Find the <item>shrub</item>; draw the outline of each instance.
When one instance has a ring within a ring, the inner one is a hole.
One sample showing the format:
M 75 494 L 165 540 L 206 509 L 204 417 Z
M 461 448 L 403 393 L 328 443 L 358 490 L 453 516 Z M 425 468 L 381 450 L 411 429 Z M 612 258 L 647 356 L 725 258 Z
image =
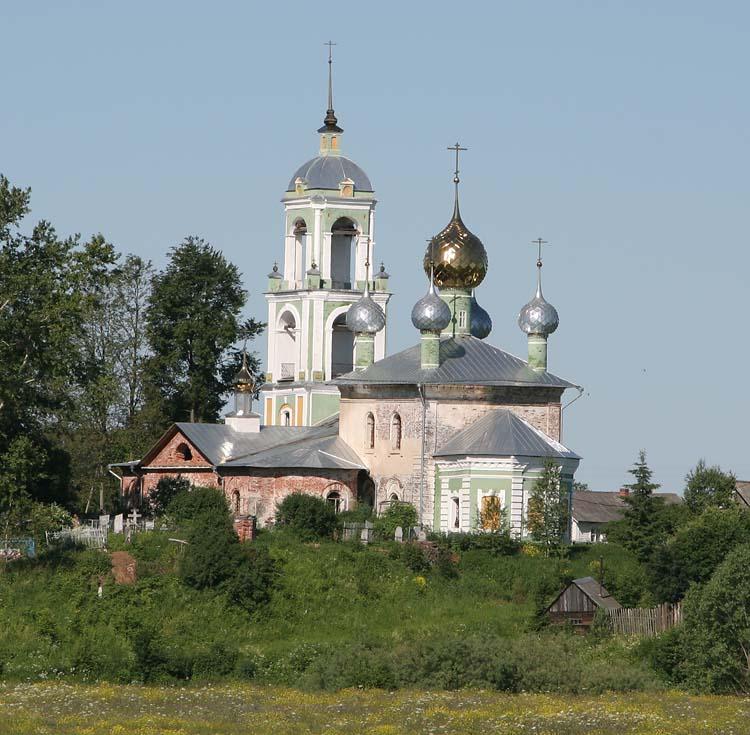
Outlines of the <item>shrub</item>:
M 423 549 L 419 544 L 413 543 L 408 543 L 403 545 L 401 556 L 402 561 L 408 569 L 417 574 L 427 573 L 431 567 L 430 563 L 426 557 Z
M 182 493 L 187 493 L 190 488 L 190 484 L 187 479 L 179 477 L 162 477 L 148 497 L 149 508 L 154 515 L 160 515 L 164 514 L 171 503 L 176 497 Z
M 337 519 L 335 511 L 331 504 L 316 496 L 302 493 L 294 493 L 289 495 L 277 506 L 276 517 L 276 526 L 288 529 L 301 540 L 310 541 L 328 538 L 332 536 L 337 524 Z
M 382 540 L 393 540 L 395 534 L 396 528 L 400 526 L 404 533 L 404 537 L 407 538 L 408 530 L 417 525 L 418 518 L 416 508 L 412 505 L 408 503 L 395 503 L 390 505 L 386 511 L 375 520 L 374 525 L 374 532 L 377 537 Z
M 747 653 L 750 649 L 750 627 L 747 622 L 750 605 L 750 548 L 744 545 L 730 552 L 705 586 L 691 588 L 684 600 L 684 620 L 682 632 L 682 659 L 679 665 L 679 674 L 689 686 L 699 691 L 740 694 L 750 694 L 750 663 Z
M 229 506 L 223 493 L 217 488 L 201 486 L 192 486 L 185 492 L 181 492 L 175 495 L 166 508 L 167 513 L 178 525 L 190 523 L 201 516 L 229 518 Z

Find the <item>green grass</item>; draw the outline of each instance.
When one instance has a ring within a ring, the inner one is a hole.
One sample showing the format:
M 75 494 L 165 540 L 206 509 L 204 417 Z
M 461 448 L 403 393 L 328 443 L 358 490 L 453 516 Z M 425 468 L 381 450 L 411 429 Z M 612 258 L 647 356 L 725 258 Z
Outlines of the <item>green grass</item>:
M 656 677 L 622 644 L 532 633 L 535 601 L 558 590 L 562 579 L 594 573 L 600 553 L 606 555 L 605 567 L 626 596 L 639 570 L 630 555 L 612 546 L 574 550 L 564 562 L 521 554 L 502 556 L 483 549 L 459 553 L 456 576 L 448 578 L 435 569 L 417 575 L 405 565 L 395 544 L 363 546 L 339 543 L 303 544 L 281 533 L 263 533 L 256 543 L 266 545 L 281 569 L 270 604 L 251 616 L 219 594 L 184 587 L 176 573 L 181 548 L 168 540 L 168 534 L 139 534 L 127 549 L 137 558 L 139 579 L 135 586 L 119 586 L 107 580 L 102 600 L 96 596 L 96 579 L 109 568 L 109 555 L 95 551 L 67 552 L 31 563 L 9 566 L 0 577 L 0 675 L 8 681 L 36 681 L 63 677 L 78 681 L 155 682 L 191 678 L 206 681 L 242 677 L 270 683 L 329 688 L 353 685 L 451 687 L 479 682 L 507 688 L 595 691 L 607 688 L 640 689 L 657 686 Z M 524 674 L 506 687 L 495 675 L 496 655 L 508 655 L 504 665 Z M 452 660 L 473 655 L 486 673 L 475 679 L 466 661 L 458 674 Z
M 331 694 L 307 694 L 289 689 L 243 685 L 196 687 L 70 686 L 59 682 L 31 685 L 0 686 L 0 731 L 5 735 L 135 735 L 290 735 L 298 733 L 336 735 L 391 735 L 433 733 L 444 735 L 612 735 L 741 735 L 748 732 L 750 700 L 727 697 L 693 697 L 673 692 L 656 694 L 604 695 L 596 697 L 565 697 L 541 694 L 511 695 L 471 690 L 456 692 L 432 692 L 365 690 L 347 690 Z

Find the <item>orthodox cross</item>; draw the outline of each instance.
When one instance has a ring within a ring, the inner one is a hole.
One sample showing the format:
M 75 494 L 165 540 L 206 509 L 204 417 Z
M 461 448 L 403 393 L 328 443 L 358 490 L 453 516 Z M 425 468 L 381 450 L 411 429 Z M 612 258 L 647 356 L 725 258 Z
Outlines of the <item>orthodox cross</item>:
M 540 237 L 530 242 L 538 247 L 538 255 L 537 266 L 540 267 L 542 266 L 542 245 L 549 243 Z
M 330 40 L 323 44 L 329 46 L 329 57 L 328 61 L 329 69 L 328 92 L 328 111 L 333 114 L 332 86 L 332 46 L 338 45 Z M 337 121 L 334 116 L 332 123 L 335 127 Z
M 329 41 L 323 44 L 326 45 L 329 47 L 329 64 L 333 63 L 332 62 L 332 47 L 338 44 L 329 40 Z
M 464 147 L 461 147 L 459 143 L 457 142 L 452 146 L 447 147 L 447 150 L 451 150 L 455 151 L 455 159 L 456 157 L 454 176 L 454 182 L 457 183 L 459 182 L 459 152 L 468 150 Z

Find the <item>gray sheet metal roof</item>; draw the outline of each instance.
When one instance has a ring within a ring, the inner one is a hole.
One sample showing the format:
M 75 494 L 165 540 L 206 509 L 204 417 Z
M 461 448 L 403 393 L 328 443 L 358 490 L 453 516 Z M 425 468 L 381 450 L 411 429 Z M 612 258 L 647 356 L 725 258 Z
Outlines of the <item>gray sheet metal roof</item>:
M 736 483 L 736 489 L 738 500 L 740 504 L 746 506 L 750 506 L 750 481 L 742 481 L 738 480 Z
M 574 584 L 598 606 L 607 609 L 618 609 L 622 607 L 618 601 L 596 580 L 590 576 L 573 580 L 572 584 Z
M 339 190 L 339 184 L 347 178 L 353 180 L 355 191 L 372 192 L 373 187 L 366 173 L 355 163 L 346 157 L 333 155 L 315 157 L 299 167 L 290 180 L 287 191 L 295 191 L 295 182 L 297 178 L 302 178 L 306 183 L 307 189 Z
M 568 388 L 577 386 L 548 372 L 537 372 L 528 367 L 526 362 L 477 338 L 470 336 L 442 337 L 440 345 L 440 367 L 423 371 L 421 367 L 421 348 L 419 344 L 381 360 L 361 371 L 352 372 L 338 377 L 333 382 L 341 385 L 372 384 L 453 384 L 482 385 L 531 386 Z
M 300 440 L 289 444 L 284 444 L 273 448 L 223 463 L 221 467 L 278 468 L 343 469 L 364 469 L 365 467 L 358 455 L 339 436 L 322 436 Z
M 616 492 L 574 490 L 573 495 L 572 517 L 578 522 L 591 523 L 606 523 L 621 519 L 626 507 L 623 496 Z M 654 493 L 655 497 L 663 499 L 666 504 L 674 504 L 682 502 L 682 498 L 674 493 Z
M 578 455 L 550 438 L 508 409 L 493 409 L 454 436 L 435 452 L 434 456 L 510 456 L 581 459 Z
M 231 460 L 302 440 L 324 436 L 338 436 L 338 416 L 331 420 L 314 427 L 261 426 L 259 433 L 239 432 L 224 424 L 196 423 L 180 422 L 175 425 L 213 465 L 219 465 Z

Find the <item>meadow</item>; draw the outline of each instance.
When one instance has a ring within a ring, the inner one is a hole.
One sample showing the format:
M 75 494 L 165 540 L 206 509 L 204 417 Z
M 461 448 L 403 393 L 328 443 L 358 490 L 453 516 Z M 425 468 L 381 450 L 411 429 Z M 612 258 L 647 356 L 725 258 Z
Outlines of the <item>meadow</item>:
M 240 735 L 289 735 L 301 733 L 335 735 L 397 735 L 403 734 L 467 735 L 491 733 L 499 735 L 609 735 L 613 733 L 639 735 L 744 735 L 750 731 L 750 700 L 728 697 L 690 696 L 674 692 L 567 697 L 545 694 L 506 694 L 484 691 L 434 692 L 358 690 L 310 694 L 291 689 L 240 684 L 196 687 L 85 686 L 57 683 L 0 685 L 0 731 L 5 735 Z

